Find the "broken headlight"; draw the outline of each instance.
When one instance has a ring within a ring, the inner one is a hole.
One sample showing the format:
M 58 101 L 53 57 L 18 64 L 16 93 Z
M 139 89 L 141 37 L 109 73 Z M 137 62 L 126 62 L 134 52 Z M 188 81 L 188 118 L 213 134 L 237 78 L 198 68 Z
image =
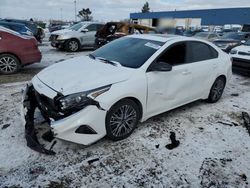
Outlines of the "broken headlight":
M 90 105 L 95 104 L 95 101 L 93 99 L 104 93 L 110 89 L 111 85 L 110 85 L 88 91 L 74 94 L 69 95 L 58 99 L 59 106 L 62 111 L 74 110 L 78 110 L 83 108 L 86 106 Z

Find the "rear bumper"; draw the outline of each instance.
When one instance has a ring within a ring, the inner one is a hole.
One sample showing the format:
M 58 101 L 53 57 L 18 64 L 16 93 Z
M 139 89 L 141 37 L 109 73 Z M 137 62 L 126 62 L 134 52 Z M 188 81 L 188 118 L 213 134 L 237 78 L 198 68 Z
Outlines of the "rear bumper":
M 39 50 L 39 49 L 36 50 L 24 53 L 25 54 L 23 58 L 22 59 L 22 64 L 25 65 L 29 64 L 36 63 L 40 62 L 42 58 L 42 55 L 40 51 Z
M 67 117 L 62 118 L 55 121 L 50 117 L 45 117 L 49 122 L 51 129 L 52 134 L 57 138 L 84 145 L 89 145 L 103 138 L 106 134 L 105 120 L 106 114 L 106 110 L 100 109 L 94 105 L 90 105 L 79 111 Z M 37 101 L 35 94 L 35 89 L 33 85 L 28 85 L 24 93 L 23 98 L 23 106 L 22 110 L 25 127 L 25 137 L 27 142 L 27 146 L 36 151 L 42 153 L 51 155 L 55 153 L 51 150 L 47 150 L 39 143 L 36 135 L 36 131 L 34 121 L 34 113 L 36 108 L 40 109 L 43 115 L 47 114 L 43 112 L 41 107 L 40 101 Z M 84 127 L 86 129 L 83 131 Z

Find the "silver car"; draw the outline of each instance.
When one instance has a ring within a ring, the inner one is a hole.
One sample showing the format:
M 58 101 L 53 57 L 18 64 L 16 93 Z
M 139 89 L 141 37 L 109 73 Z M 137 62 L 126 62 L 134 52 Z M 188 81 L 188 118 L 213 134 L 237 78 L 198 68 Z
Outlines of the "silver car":
M 60 49 L 64 49 L 71 52 L 75 52 L 82 48 L 91 47 L 95 47 L 95 36 L 97 31 L 104 25 L 103 23 L 93 22 L 80 22 L 72 26 L 67 29 L 60 30 L 58 31 L 52 32 L 50 38 L 51 44 L 52 46 Z

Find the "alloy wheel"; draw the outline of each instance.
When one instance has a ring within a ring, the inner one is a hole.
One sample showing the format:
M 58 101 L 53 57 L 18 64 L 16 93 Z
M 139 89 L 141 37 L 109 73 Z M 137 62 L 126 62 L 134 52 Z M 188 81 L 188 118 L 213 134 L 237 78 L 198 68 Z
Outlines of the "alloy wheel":
M 211 97 L 212 101 L 218 101 L 218 99 L 222 96 L 225 85 L 225 83 L 223 79 L 218 79 L 214 84 L 212 89 L 211 92 Z
M 0 72 L 4 73 L 5 74 L 13 73 L 16 72 L 17 68 L 18 70 L 18 64 L 14 58 L 10 56 L 4 56 L 0 57 Z
M 132 106 L 128 105 L 122 105 L 118 110 L 113 113 L 110 119 L 110 125 L 113 136 L 120 137 L 130 133 L 133 129 L 137 121 L 137 113 L 135 109 Z
M 77 41 L 71 40 L 73 41 L 70 41 L 68 45 L 69 45 L 69 47 L 70 51 L 74 52 L 78 50 L 79 47 Z

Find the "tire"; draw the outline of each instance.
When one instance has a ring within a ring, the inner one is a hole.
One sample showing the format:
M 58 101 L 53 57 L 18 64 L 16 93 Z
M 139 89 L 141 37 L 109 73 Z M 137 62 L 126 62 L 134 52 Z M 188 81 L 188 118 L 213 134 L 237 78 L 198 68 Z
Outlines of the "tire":
M 80 44 L 78 40 L 74 39 L 71 39 L 67 41 L 65 45 L 65 49 L 70 52 L 75 52 L 79 51 L 80 47 Z
M 221 97 L 223 93 L 226 83 L 226 81 L 224 77 L 218 77 L 215 81 L 210 90 L 209 96 L 207 100 L 208 102 L 212 103 L 216 103 Z
M 0 57 L 0 74 L 8 75 L 9 74 L 13 74 L 17 72 L 18 72 L 21 67 L 20 62 L 14 55 L 8 54 L 1 54 Z
M 141 113 L 136 103 L 131 100 L 127 99 L 125 99 L 121 101 L 112 106 L 110 110 L 108 112 L 106 116 L 106 125 L 107 137 L 111 140 L 116 141 L 124 139 L 130 136 L 136 127 L 139 121 L 140 113 Z M 127 113 L 127 118 L 125 114 L 125 113 Z

